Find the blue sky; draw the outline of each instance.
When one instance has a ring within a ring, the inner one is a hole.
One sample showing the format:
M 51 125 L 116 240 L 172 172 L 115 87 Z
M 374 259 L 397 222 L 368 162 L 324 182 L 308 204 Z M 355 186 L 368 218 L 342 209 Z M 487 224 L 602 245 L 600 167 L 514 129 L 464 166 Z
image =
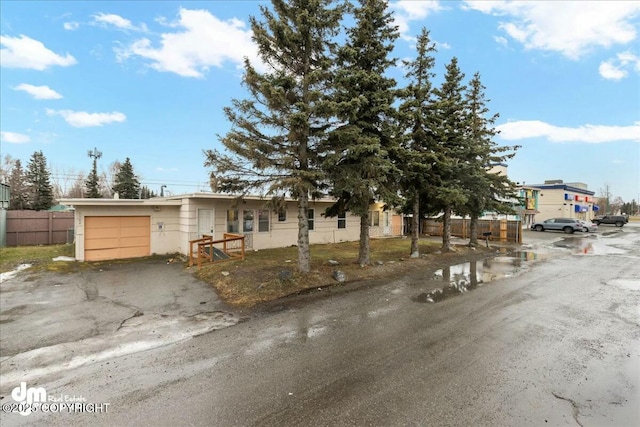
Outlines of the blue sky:
M 55 1 L 1 1 L 1 77 L 0 114 L 1 154 L 26 161 L 35 150 L 43 150 L 56 180 L 64 187 L 66 176 L 89 171 L 92 163 L 86 152 L 96 147 L 103 153 L 98 168 L 106 171 L 111 163 L 129 157 L 143 184 L 158 192 L 162 184 L 173 194 L 208 190 L 208 170 L 204 167 L 202 150 L 219 147 L 218 137 L 230 129 L 222 110 L 235 97 L 245 97 L 241 84 L 243 57 L 257 58 L 248 23 L 249 16 L 259 15 L 259 1 L 170 2 L 166 1 L 97 2 Z M 391 3 L 402 37 L 397 41 L 396 58 L 414 57 L 414 37 L 426 26 L 437 45 L 436 84 L 441 81 L 445 65 L 455 55 L 467 78 L 480 71 L 492 113 L 499 113 L 497 143 L 522 146 L 508 168 L 511 180 L 532 185 L 550 179 L 585 183 L 598 194 L 607 184 L 612 194 L 628 201 L 640 198 L 640 3 L 635 1 L 507 2 L 400 1 Z M 390 73 L 401 77 L 400 67 Z

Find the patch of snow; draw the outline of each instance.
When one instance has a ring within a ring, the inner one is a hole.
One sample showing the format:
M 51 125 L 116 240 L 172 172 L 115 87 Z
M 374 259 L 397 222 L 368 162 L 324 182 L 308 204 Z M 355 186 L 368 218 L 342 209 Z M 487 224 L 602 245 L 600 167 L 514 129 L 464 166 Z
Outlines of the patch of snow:
M 3 282 L 7 280 L 11 279 L 17 275 L 17 273 L 23 270 L 30 268 L 33 265 L 29 264 L 21 264 L 14 270 L 8 272 L 0 273 L 0 282 Z
M 75 261 L 77 260 L 73 257 L 63 256 L 59 256 L 52 259 L 54 261 Z

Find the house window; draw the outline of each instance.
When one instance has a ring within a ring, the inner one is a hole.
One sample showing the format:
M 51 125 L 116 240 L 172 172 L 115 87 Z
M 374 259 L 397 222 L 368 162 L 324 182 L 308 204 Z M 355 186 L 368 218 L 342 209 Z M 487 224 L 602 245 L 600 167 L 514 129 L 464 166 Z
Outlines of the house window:
M 308 209 L 308 227 L 310 231 L 314 230 L 314 209 Z
M 252 210 L 244 210 L 243 213 L 243 231 L 246 232 L 253 232 L 254 222 L 254 211 Z
M 259 210 L 258 213 L 258 231 L 261 232 L 268 232 L 269 230 L 270 211 L 268 210 Z
M 238 233 L 239 231 L 239 223 L 238 210 L 229 209 L 231 210 L 227 210 L 227 232 L 232 233 Z
M 378 227 L 380 224 L 380 212 L 378 211 L 370 211 L 369 216 L 369 221 L 371 226 L 373 226 Z
M 287 213 L 286 209 L 281 209 L 278 213 L 278 221 L 281 222 L 285 222 L 287 219 Z
M 346 213 L 340 213 L 342 214 L 338 214 L 338 220 L 337 225 L 338 229 L 342 229 L 346 228 Z

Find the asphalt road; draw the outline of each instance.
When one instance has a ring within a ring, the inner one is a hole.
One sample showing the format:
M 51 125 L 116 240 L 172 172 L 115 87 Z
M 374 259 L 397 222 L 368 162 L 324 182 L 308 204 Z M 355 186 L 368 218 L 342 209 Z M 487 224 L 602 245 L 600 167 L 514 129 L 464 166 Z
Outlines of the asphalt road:
M 42 379 L 36 386 L 45 388 L 49 396 L 79 396 L 91 403 L 103 404 L 102 413 L 36 413 L 26 416 L 3 416 L 2 425 L 41 425 L 232 426 L 257 425 L 362 426 L 366 425 L 481 426 L 639 426 L 640 418 L 640 227 L 630 224 L 623 229 L 603 228 L 596 236 L 531 233 L 531 246 L 518 254 L 505 254 L 484 263 L 458 266 L 429 275 L 420 273 L 328 298 L 296 304 L 276 312 L 266 313 L 234 326 L 161 347 L 108 359 Z

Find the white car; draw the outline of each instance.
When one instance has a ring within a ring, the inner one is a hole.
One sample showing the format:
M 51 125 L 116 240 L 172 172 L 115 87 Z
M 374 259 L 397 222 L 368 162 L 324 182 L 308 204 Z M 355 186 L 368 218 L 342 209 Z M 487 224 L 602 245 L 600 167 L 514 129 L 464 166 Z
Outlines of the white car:
M 598 230 L 598 225 L 590 221 L 581 220 L 579 221 L 583 226 L 583 231 L 588 232 L 594 232 Z

